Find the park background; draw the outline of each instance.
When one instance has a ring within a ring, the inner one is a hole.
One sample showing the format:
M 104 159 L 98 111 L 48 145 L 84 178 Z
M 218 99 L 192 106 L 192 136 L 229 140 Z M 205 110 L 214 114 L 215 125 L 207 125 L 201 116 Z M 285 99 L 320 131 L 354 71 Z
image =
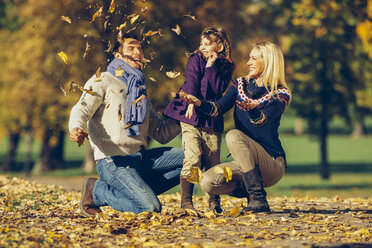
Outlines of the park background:
M 2 173 L 36 180 L 48 177 L 67 182 L 69 177 L 80 181 L 82 175 L 96 175 L 92 154 L 87 142 L 81 147 L 69 141 L 67 127 L 69 112 L 81 95 L 79 88 L 69 89 L 70 81 L 82 86 L 101 66 L 104 72 L 111 57 L 110 49 L 117 39 L 118 33 L 134 30 L 140 35 L 147 61 L 144 70 L 147 80 L 148 94 L 154 109 L 160 113 L 184 81 L 184 70 L 187 60 L 186 53 L 197 50 L 202 28 L 218 25 L 224 27 L 231 38 L 233 60 L 237 66 L 233 78 L 245 75 L 252 42 L 265 40 L 278 44 L 283 50 L 286 66 L 286 79 L 292 90 L 293 98 L 281 121 L 280 136 L 287 155 L 288 167 L 284 178 L 275 186 L 268 190 L 270 196 L 314 196 L 371 197 L 372 187 L 372 0 L 338 1 L 295 0 L 247 1 L 190 1 L 141 0 L 127 1 L 81 1 L 67 0 L 47 1 L 25 0 L 0 0 L 0 160 Z M 225 132 L 233 128 L 232 110 L 225 115 Z M 223 141 L 221 161 L 232 160 Z M 181 147 L 179 137 L 167 145 Z M 154 141 L 150 141 L 150 147 L 161 146 Z

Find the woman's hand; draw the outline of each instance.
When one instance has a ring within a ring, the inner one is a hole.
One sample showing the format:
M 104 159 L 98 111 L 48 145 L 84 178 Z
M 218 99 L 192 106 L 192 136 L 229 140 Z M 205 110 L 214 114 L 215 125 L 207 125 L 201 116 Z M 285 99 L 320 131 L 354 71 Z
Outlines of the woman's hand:
M 179 95 L 181 99 L 190 104 L 193 104 L 197 106 L 198 108 L 201 104 L 201 101 L 196 97 L 192 95 L 188 94 L 181 90 L 180 89 Z
M 218 56 L 219 55 L 215 52 L 214 52 L 207 58 L 207 62 L 206 67 L 211 67 L 213 65 L 216 60 Z
M 236 100 L 237 103 L 242 107 L 246 109 L 250 110 L 258 106 L 260 104 L 258 103 L 252 102 L 248 102 Z
M 194 104 L 189 104 L 186 112 L 185 116 L 187 119 L 191 119 L 192 116 L 194 111 Z

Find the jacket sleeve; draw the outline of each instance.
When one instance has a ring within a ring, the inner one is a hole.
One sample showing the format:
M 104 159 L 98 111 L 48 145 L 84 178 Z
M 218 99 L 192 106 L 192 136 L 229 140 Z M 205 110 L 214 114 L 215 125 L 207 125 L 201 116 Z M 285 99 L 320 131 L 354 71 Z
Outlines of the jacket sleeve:
M 94 82 L 95 76 L 91 77 L 84 86 L 85 89 L 90 89 L 95 93 L 91 93 L 83 92 L 81 97 L 77 103 L 72 109 L 70 114 L 69 123 L 69 131 L 76 127 L 83 129 L 85 128 L 87 123 L 100 106 L 102 103 L 106 92 L 106 88 L 103 82 Z
M 181 129 L 176 120 L 170 119 L 166 121 L 161 118 L 153 109 L 150 110 L 149 131 L 149 136 L 157 141 L 162 144 L 166 144 L 167 143 L 173 139 L 180 133 Z
M 212 95 L 216 96 L 216 99 L 219 99 L 226 90 L 228 86 L 232 76 L 231 72 L 224 73 L 221 69 L 222 69 L 221 66 L 223 66 L 223 62 L 219 60 L 212 65 L 213 66 L 207 67 L 205 69 L 205 74 L 201 81 L 201 87 L 202 95 L 204 96 L 208 96 L 208 89 L 212 90 Z
M 186 68 L 186 80 L 182 86 L 182 89 L 185 93 L 193 95 L 199 97 L 200 95 L 201 72 L 199 59 L 200 59 L 197 54 L 192 54 L 194 55 L 191 55 L 187 63 Z
M 221 98 L 218 101 L 214 102 L 205 101 L 201 100 L 201 104 L 199 108 L 200 110 L 206 114 L 211 116 L 220 117 L 234 106 L 237 96 L 237 91 L 235 87 L 231 86 L 230 86 L 225 95 Z

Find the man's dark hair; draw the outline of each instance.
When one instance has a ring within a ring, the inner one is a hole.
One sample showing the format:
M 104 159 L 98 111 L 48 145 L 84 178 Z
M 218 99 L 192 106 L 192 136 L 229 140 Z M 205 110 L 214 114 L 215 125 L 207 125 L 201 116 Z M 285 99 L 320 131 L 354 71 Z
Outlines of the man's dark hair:
M 139 40 L 137 34 L 133 32 L 130 32 L 123 34 L 121 40 L 122 41 L 117 41 L 114 46 L 113 48 L 113 52 L 117 52 L 120 47 L 125 39 L 130 38 L 137 40 Z

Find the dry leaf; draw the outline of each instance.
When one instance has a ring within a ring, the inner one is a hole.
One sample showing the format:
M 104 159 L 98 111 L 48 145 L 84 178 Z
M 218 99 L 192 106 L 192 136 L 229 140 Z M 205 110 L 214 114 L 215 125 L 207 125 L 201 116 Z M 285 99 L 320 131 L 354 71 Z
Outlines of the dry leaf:
M 131 104 L 132 105 L 134 105 L 140 101 L 141 101 L 147 97 L 145 96 L 147 95 L 143 94 L 141 96 L 134 100 Z
M 223 169 L 223 172 L 226 179 L 226 183 L 227 182 L 231 181 L 232 177 L 232 172 L 230 168 L 225 166 Z
M 115 5 L 115 0 L 112 0 L 110 4 L 109 11 L 111 13 L 113 13 L 115 9 L 116 3 Z
M 202 171 L 201 171 L 199 167 L 195 166 L 191 166 L 190 169 L 190 175 L 187 177 L 187 181 L 191 183 L 198 184 L 202 181 L 203 177 Z
M 157 81 L 154 77 L 149 77 L 150 80 L 154 82 L 158 82 Z
M 95 73 L 96 77 L 96 78 L 100 78 L 101 76 L 102 64 L 100 64 Z
M 181 33 L 181 29 L 179 25 L 177 24 L 175 28 L 172 28 L 172 32 L 173 31 L 178 35 L 182 34 Z
M 235 208 L 234 206 L 228 214 L 228 216 L 232 217 L 236 217 L 240 215 L 241 211 L 241 209 L 237 206 L 235 206 Z
M 87 41 L 85 49 L 83 56 L 84 59 L 89 52 L 91 48 L 91 47 Z
M 91 21 L 90 22 L 90 23 L 94 22 L 94 20 L 98 17 L 102 15 L 103 7 L 100 7 L 98 11 L 94 14 Z
M 133 16 L 130 20 L 131 25 L 132 24 L 138 19 L 140 15 L 137 15 Z
M 58 56 L 62 59 L 65 64 L 69 63 L 68 62 L 68 58 L 66 54 L 62 51 L 58 53 Z
M 70 24 L 71 24 L 71 19 L 69 17 L 65 16 L 61 16 L 61 20 L 66 22 Z
M 121 108 L 121 104 L 119 104 L 118 111 L 118 120 L 121 121 L 122 117 Z
M 120 69 L 122 70 L 117 69 L 119 70 L 115 70 L 115 76 L 117 77 L 125 75 L 124 74 L 124 70 Z
M 110 41 L 108 41 L 108 47 L 105 51 L 104 49 L 104 52 L 112 52 L 113 48 L 113 47 Z
M 188 14 L 186 14 L 182 16 L 188 17 L 195 21 L 196 21 L 196 17 L 191 15 L 190 13 Z
M 180 72 L 170 71 L 168 72 L 166 72 L 166 74 L 169 78 L 173 79 L 179 76 L 180 74 Z
M 120 26 L 116 28 L 118 30 L 122 30 L 125 26 L 126 28 L 127 22 L 124 22 L 124 23 L 120 25 Z

